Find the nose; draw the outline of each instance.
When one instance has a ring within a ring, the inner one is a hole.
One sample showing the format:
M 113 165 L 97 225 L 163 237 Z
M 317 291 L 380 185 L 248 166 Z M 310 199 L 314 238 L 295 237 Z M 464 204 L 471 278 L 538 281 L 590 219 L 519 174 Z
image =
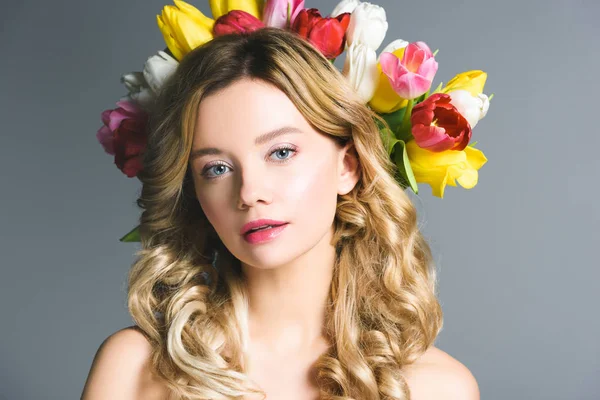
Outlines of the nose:
M 260 202 L 267 204 L 271 203 L 271 198 L 270 183 L 264 171 L 259 168 L 241 168 L 241 173 L 239 177 L 239 189 L 237 203 L 238 209 L 242 210 L 249 207 L 253 207 Z

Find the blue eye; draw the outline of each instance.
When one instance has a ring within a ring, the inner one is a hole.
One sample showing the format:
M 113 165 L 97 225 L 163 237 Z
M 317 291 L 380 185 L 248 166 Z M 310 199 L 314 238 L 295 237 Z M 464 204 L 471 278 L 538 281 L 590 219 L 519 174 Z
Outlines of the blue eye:
M 295 152 L 295 149 L 289 146 L 282 146 L 282 147 L 275 149 L 271 154 L 271 155 L 276 153 L 279 152 L 284 151 L 287 155 L 291 151 Z M 287 158 L 281 159 L 279 160 L 283 161 L 288 160 L 289 158 L 285 157 Z
M 202 176 L 209 180 L 216 179 L 225 174 L 225 172 L 218 173 L 216 167 L 220 167 L 229 168 L 226 164 L 220 161 L 205 166 L 205 167 L 201 173 Z M 277 158 L 276 163 L 285 163 L 289 161 L 292 157 L 285 157 L 287 155 L 297 152 L 296 148 L 290 145 L 283 145 L 273 150 L 270 154 L 271 155 L 275 154 L 279 152 L 284 154 L 284 158 Z M 216 173 L 214 175 L 208 174 L 211 170 Z
M 208 178 L 209 179 L 214 179 L 214 178 L 207 176 L 209 171 L 214 170 L 212 171 L 216 171 L 212 168 L 219 167 L 223 167 L 228 168 L 224 163 L 220 162 L 208 166 L 203 170 L 202 175 Z M 216 174 L 217 177 L 223 174 Z

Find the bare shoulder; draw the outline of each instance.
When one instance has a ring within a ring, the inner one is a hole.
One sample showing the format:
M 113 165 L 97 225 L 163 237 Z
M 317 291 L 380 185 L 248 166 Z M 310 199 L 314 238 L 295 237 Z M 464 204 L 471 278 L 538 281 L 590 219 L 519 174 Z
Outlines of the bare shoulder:
M 168 388 L 151 371 L 150 357 L 152 348 L 150 343 L 142 331 L 136 326 L 131 326 L 118 331 L 112 334 L 102 342 L 93 360 L 91 368 L 84 387 L 81 399 L 86 400 L 106 399 L 123 400 L 148 399 L 168 399 Z
M 411 392 L 411 400 L 480 400 L 480 395 L 478 384 L 475 378 L 471 372 L 467 367 L 444 351 L 432 345 L 415 363 L 409 365 L 404 368 L 404 375 Z

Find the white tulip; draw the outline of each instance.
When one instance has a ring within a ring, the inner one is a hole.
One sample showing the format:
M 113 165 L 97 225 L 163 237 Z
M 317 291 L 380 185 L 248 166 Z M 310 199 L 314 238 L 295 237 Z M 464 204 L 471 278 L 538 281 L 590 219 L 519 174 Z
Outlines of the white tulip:
M 451 97 L 451 104 L 455 106 L 460 113 L 468 120 L 472 130 L 476 125 L 487 113 L 489 106 L 489 101 L 488 96 L 484 94 L 480 94 L 477 96 L 473 96 L 469 91 L 463 90 L 455 90 L 448 93 Z
M 382 53 L 387 52 L 393 53 L 395 51 L 401 48 L 404 48 L 408 46 L 409 42 L 401 39 L 396 39 L 387 45 L 380 53 L 377 59 L 378 63 Z
M 178 65 L 178 62 L 164 51 L 157 52 L 159 53 L 148 58 L 144 66 L 143 75 L 148 85 L 157 96 L 161 88 L 165 82 L 175 71 Z
M 121 78 L 121 82 L 125 85 L 129 92 L 126 96 L 122 97 L 121 100 L 133 101 L 146 111 L 151 109 L 158 94 L 165 81 L 174 73 L 178 65 L 176 60 L 163 51 L 159 51 L 158 54 L 149 57 L 145 63 L 143 71 L 137 71 L 125 74 Z
M 383 41 L 388 28 L 388 24 L 386 18 L 386 12 L 382 7 L 364 2 L 355 7 L 351 15 L 348 28 L 346 32 L 347 48 L 355 42 L 360 42 L 365 44 L 374 50 L 377 50 Z
M 341 14 L 348 12 L 348 13 L 352 13 L 354 10 L 361 2 L 360 0 L 341 0 L 336 6 L 330 15 L 331 18 L 336 17 Z
M 380 73 L 377 68 L 377 58 L 376 51 L 363 43 L 355 42 L 348 48 L 342 73 L 348 80 L 359 96 L 365 104 L 370 101 L 373 96 L 377 86 Z
M 151 107 L 154 101 L 155 95 L 148 85 L 144 77 L 142 72 L 137 71 L 122 75 L 121 82 L 125 85 L 129 92 L 127 96 L 121 98 L 121 100 L 126 100 L 135 102 L 142 108 L 147 110 Z

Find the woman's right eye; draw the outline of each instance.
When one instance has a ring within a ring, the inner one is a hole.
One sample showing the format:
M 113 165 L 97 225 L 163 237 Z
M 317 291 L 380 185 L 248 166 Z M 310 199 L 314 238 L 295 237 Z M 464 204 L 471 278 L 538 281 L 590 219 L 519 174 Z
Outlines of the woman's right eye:
M 210 176 L 209 173 L 211 170 L 215 172 L 219 171 L 220 170 L 215 167 L 223 167 L 228 168 L 226 164 L 222 163 L 217 163 L 205 167 L 202 172 L 201 175 L 205 177 L 207 179 L 214 179 L 224 174 L 224 173 L 221 168 L 221 173 L 217 173 L 213 176 Z

